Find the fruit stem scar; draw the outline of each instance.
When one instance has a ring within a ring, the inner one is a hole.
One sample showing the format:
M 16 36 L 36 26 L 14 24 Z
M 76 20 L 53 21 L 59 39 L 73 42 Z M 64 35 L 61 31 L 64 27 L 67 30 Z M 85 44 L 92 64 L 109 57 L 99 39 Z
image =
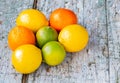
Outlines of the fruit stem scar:
M 33 5 L 32 9 L 33 7 L 33 9 L 37 9 L 37 0 L 34 0 Z

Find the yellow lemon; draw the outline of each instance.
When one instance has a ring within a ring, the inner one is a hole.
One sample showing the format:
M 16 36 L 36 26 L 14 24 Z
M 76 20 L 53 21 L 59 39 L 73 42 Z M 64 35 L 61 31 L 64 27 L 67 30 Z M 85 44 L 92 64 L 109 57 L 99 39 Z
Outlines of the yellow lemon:
M 58 39 L 60 43 L 64 46 L 67 52 L 76 52 L 81 50 L 85 48 L 88 42 L 89 36 L 87 31 L 82 25 L 74 24 L 73 25 L 69 25 L 62 29 L 59 34 Z
M 48 22 L 44 14 L 40 11 L 33 9 L 27 9 L 25 10 L 24 10 L 20 13 L 16 19 L 16 22 L 17 26 L 22 26 L 30 29 L 34 32 L 35 32 L 40 28 L 45 25 L 48 25 Z
M 41 63 L 42 59 L 41 50 L 33 45 L 31 44 L 28 44 L 20 46 L 12 53 L 12 65 L 14 66 L 15 70 L 21 73 L 26 74 L 34 72 L 37 68 L 38 69 Z

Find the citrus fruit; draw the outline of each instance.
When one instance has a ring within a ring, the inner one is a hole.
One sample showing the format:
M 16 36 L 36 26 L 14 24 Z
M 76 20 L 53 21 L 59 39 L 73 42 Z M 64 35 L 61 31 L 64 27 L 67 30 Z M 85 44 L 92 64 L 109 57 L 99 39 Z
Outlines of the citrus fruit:
M 42 46 L 46 43 L 50 41 L 57 40 L 58 35 L 56 30 L 52 28 L 49 27 L 49 26 L 46 26 L 42 27 L 38 30 L 36 34 L 37 42 L 40 48 L 42 48 Z
M 10 49 L 14 50 L 19 46 L 25 44 L 35 44 L 35 36 L 33 32 L 29 29 L 24 27 L 19 26 L 15 26 L 15 27 L 11 29 L 8 35 L 8 44 L 10 48 Z
M 68 9 L 63 8 L 59 8 L 55 10 L 51 13 L 50 18 L 50 26 L 51 26 L 57 30 L 59 31 L 66 26 L 72 24 L 76 24 L 77 22 L 77 17 L 73 11 Z
M 89 37 L 88 34 L 87 30 L 81 25 L 75 24 L 67 26 L 66 27 L 62 29 L 60 33 L 59 32 L 58 40 L 65 48 L 67 52 L 76 52 L 82 50 L 84 47 L 85 49 L 86 44 L 87 45 Z
M 21 73 L 26 74 L 34 72 L 35 70 L 39 68 L 40 65 L 42 60 L 41 51 L 41 50 L 33 45 L 29 44 L 27 44 L 25 45 L 19 46 L 12 54 L 12 65 L 14 66 L 15 70 Z
M 51 66 L 60 65 L 58 64 L 62 63 L 66 55 L 66 53 L 63 46 L 58 42 L 56 41 L 51 41 L 47 43 L 43 46 L 42 50 L 43 58 L 45 62 L 46 63 Z
M 28 9 L 24 10 L 20 13 L 16 19 L 16 23 L 18 26 L 22 26 L 26 27 L 30 29 L 34 32 L 35 32 L 41 27 L 45 25 L 48 25 L 48 22 L 44 14 L 40 11 L 33 9 Z

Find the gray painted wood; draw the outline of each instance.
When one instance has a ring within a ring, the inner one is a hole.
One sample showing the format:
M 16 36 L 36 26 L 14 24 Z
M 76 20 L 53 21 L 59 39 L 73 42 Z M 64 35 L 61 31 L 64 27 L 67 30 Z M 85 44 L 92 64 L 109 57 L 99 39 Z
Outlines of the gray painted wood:
M 21 1 L 23 0 L 19 1 L 21 0 L 0 0 L 0 23 L 1 21 L 0 26 L 0 83 L 21 83 L 22 77 L 22 75 L 17 73 L 12 67 L 11 62 L 11 52 L 9 48 L 8 49 L 7 40 L 7 36 L 10 29 L 15 26 L 15 19 L 20 11 L 27 8 L 31 8 L 32 6 L 33 0 L 27 0 Z
M 120 83 L 120 0 L 116 0 L 112 1 L 113 0 L 108 0 L 107 3 L 107 9 L 108 19 L 107 17 L 108 25 L 108 41 L 109 45 L 108 43 L 109 47 L 109 61 L 110 77 L 110 83 Z
M 55 0 L 52 3 L 49 1 L 44 2 L 44 0 L 40 0 L 39 2 L 40 6 L 38 5 L 38 8 L 43 11 L 46 15 L 49 15 L 51 11 L 57 8 L 62 7 L 68 8 L 74 11 L 77 15 L 79 19 L 79 24 L 80 24 L 84 25 L 87 29 L 89 33 L 90 37 L 90 40 L 88 45 L 87 48 L 80 52 L 71 54 L 69 53 L 65 61 L 60 65 L 56 67 L 50 67 L 50 68 L 48 66 L 44 65 L 42 65 L 40 69 L 35 73 L 29 76 L 29 78 L 28 82 L 33 83 L 31 82 L 38 83 L 46 83 L 50 82 L 51 83 L 109 83 L 109 75 L 108 66 L 109 68 L 108 59 L 109 61 L 108 55 L 107 36 L 106 18 L 105 1 L 106 0 L 96 0 L 96 2 L 95 2 L 92 0 L 71 0 L 67 1 L 59 0 L 61 1 Z M 47 72 L 45 71 L 49 69 L 49 71 Z M 55 4 L 57 5 L 54 5 Z
M 120 4 L 120 0 L 51 0 L 38 0 L 38 7 L 37 9 L 41 10 L 47 17 L 49 19 L 50 12 L 57 8 L 61 7 L 68 8 L 74 11 L 79 19 L 79 24 L 81 24 L 85 26 L 89 33 L 90 38 L 89 41 L 88 45 L 85 49 L 80 52 L 74 53 L 67 53 L 67 56 L 64 62 L 60 65 L 53 67 L 48 66 L 44 63 L 42 63 L 41 67 L 35 72 L 29 75 L 28 74 L 27 83 L 120 83 Z M 10 62 L 11 52 L 7 45 L 7 36 L 8 32 L 15 24 L 15 19 L 20 11 L 27 8 L 32 8 L 33 0 L 10 0 L 9 2 L 6 0 L 0 0 L 0 29 L 1 27 L 0 34 L 0 47 L 1 45 L 0 52 L 0 83 L 21 83 L 22 81 L 22 75 L 16 72 L 12 67 Z

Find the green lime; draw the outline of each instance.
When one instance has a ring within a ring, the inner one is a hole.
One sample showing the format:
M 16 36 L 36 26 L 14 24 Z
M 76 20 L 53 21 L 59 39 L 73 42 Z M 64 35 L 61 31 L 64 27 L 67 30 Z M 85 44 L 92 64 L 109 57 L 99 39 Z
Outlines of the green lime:
M 58 36 L 58 35 L 57 31 L 49 26 L 44 26 L 42 27 L 37 31 L 36 36 L 38 45 L 41 49 L 43 46 L 43 45 L 50 41 L 56 41 Z
M 55 66 L 61 64 L 63 61 L 66 55 L 65 49 L 64 48 L 59 42 L 55 41 L 51 41 L 47 43 L 43 46 L 42 50 L 43 58 L 45 62 L 46 63 L 51 66 Z

